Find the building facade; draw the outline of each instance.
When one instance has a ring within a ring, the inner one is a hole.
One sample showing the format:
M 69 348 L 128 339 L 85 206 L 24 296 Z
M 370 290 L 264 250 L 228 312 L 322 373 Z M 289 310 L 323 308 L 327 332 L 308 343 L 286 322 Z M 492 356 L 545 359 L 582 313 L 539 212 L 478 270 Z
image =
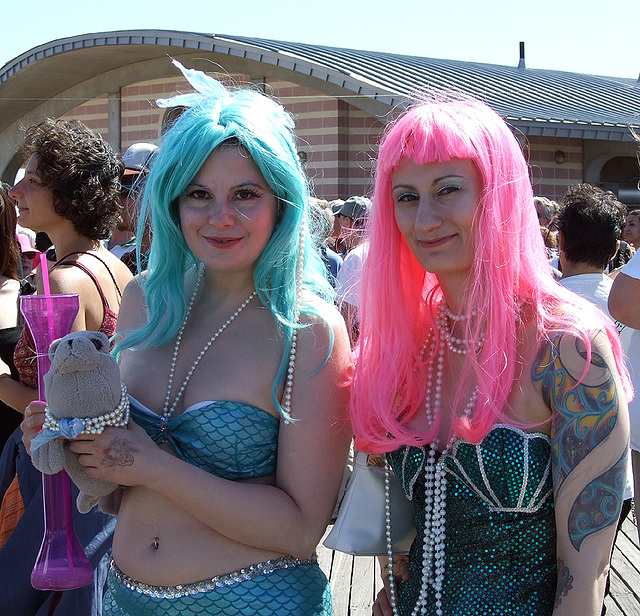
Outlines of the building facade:
M 417 95 L 427 91 L 453 90 L 479 97 L 499 112 L 512 127 L 529 162 L 535 194 L 559 200 L 569 185 L 584 181 L 613 189 L 626 204 L 640 206 L 636 149 L 630 130 L 640 127 L 640 83 L 629 80 L 526 69 L 521 61 L 519 68 L 403 56 L 249 38 L 181 32 L 130 31 L 92 34 L 54 41 L 24 53 L 0 69 L 0 171 L 3 181 L 12 182 L 21 162 L 17 154 L 23 128 L 47 116 L 79 119 L 98 132 L 122 153 L 134 142 L 158 140 L 164 110 L 156 108 L 154 100 L 192 89 L 168 59 L 174 57 L 186 66 L 202 70 L 230 84 L 258 87 L 280 100 L 296 119 L 299 151 L 317 197 L 331 199 L 371 193 L 373 163 L 385 124 Z

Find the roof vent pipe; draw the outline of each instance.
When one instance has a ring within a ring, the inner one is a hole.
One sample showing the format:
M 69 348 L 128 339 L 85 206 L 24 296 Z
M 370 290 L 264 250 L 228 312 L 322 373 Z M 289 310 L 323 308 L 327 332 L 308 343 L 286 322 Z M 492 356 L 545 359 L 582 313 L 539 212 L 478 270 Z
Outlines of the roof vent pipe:
M 526 69 L 525 60 L 525 43 L 526 42 L 522 41 L 519 44 L 519 59 L 518 68 L 521 69 Z

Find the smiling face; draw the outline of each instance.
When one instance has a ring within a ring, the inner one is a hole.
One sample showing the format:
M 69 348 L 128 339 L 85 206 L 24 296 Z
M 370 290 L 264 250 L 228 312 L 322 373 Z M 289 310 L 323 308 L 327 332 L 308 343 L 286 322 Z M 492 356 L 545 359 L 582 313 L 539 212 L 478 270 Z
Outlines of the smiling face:
M 24 227 L 39 231 L 50 232 L 52 224 L 58 223 L 62 217 L 55 213 L 53 205 L 53 194 L 51 189 L 43 185 L 42 181 L 38 172 L 38 160 L 35 154 L 30 157 L 26 166 L 24 178 L 17 183 L 9 192 L 10 196 L 16 201 L 19 213 L 19 224 Z
M 472 229 L 474 216 L 479 203 L 482 189 L 481 178 L 473 162 L 466 159 L 455 159 L 442 163 L 419 164 L 410 159 L 403 159 L 391 176 L 392 194 L 395 211 L 395 220 L 409 248 L 421 266 L 426 270 L 436 275 L 444 289 L 449 284 L 460 285 L 466 278 L 472 265 L 474 246 Z
M 216 271 L 252 275 L 255 264 L 268 242 L 275 227 L 277 212 L 277 198 L 250 157 L 236 145 L 219 147 L 208 157 L 179 200 L 179 212 L 182 231 L 186 241 L 193 253 L 208 267 Z

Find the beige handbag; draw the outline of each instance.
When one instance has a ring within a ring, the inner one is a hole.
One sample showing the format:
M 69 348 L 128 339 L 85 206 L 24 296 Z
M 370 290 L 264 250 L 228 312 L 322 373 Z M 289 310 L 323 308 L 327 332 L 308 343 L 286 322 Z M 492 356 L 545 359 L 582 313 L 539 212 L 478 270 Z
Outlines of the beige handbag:
M 335 524 L 323 543 L 328 548 L 354 555 L 369 556 L 382 556 L 387 554 L 385 510 L 385 467 L 370 463 L 368 454 L 358 451 L 355 459 L 353 471 L 348 481 Z M 407 554 L 416 533 L 413 521 L 414 510 L 412 502 L 408 499 L 394 474 L 389 472 L 389 496 L 392 526 L 391 530 L 392 548 L 394 554 Z

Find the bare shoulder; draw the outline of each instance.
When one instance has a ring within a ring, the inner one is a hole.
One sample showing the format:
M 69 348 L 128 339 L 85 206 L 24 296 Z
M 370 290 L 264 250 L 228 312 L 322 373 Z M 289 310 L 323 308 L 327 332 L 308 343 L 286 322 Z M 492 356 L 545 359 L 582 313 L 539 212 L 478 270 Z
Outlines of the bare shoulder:
M 101 249 L 96 253 L 91 253 L 92 256 L 80 254 L 77 260 L 80 264 L 91 272 L 93 276 L 100 280 L 105 291 L 109 289 L 108 283 L 112 275 L 121 290 L 133 277 L 127 266 L 106 249 Z M 53 291 L 59 293 L 77 292 L 83 288 L 92 289 L 95 285 L 82 267 L 65 262 L 57 265 L 49 270 L 49 279 Z M 101 261 L 102 265 L 98 263 L 95 257 Z
M 61 264 L 49 270 L 49 281 L 51 292 L 59 294 L 75 293 L 79 293 L 82 299 L 82 293 L 85 289 L 92 290 L 96 287 L 91 280 L 80 268 L 70 265 Z
M 349 345 L 348 335 L 345 323 L 341 314 L 334 305 L 312 293 L 305 293 L 303 301 L 303 313 L 300 318 L 301 323 L 316 336 L 322 339 L 327 338 L 332 338 L 339 347 L 343 344 Z
M 0 297 L 4 299 L 5 298 L 10 298 L 14 299 L 17 298 L 20 290 L 20 284 L 18 280 L 7 278 L 3 276 L 0 276 Z
M 123 287 L 133 278 L 133 276 L 127 266 L 107 249 L 101 249 L 98 254 L 99 258 L 104 261 L 107 266 L 116 279 L 119 285 Z
M 589 311 L 578 327 L 569 324 L 565 327 L 559 326 L 547 332 L 541 339 L 531 373 L 533 381 L 539 389 L 548 407 L 553 411 L 563 412 L 568 408 L 584 405 L 586 400 L 599 400 L 602 396 L 608 400 L 624 403 L 624 394 L 619 401 L 622 386 L 611 342 L 603 323 Z

